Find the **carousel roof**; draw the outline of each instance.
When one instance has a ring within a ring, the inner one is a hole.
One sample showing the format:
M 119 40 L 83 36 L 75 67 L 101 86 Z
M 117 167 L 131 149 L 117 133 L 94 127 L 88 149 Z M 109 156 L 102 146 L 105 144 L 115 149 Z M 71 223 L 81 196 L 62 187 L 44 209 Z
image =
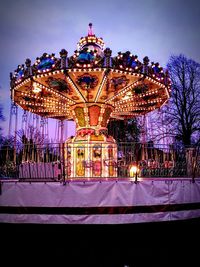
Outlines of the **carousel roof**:
M 82 37 L 78 43 L 78 48 L 72 56 L 68 56 L 68 52 L 63 48 L 60 52 L 60 56 L 56 58 L 55 54 L 50 54 L 44 53 L 41 57 L 37 57 L 33 65 L 30 59 L 26 60 L 25 64 L 19 65 L 15 72 L 10 74 L 11 84 L 11 96 L 12 100 L 24 109 L 42 116 L 61 119 L 74 119 L 73 109 L 78 106 L 87 107 L 93 105 L 98 105 L 102 107 L 112 106 L 111 118 L 123 119 L 144 114 L 162 106 L 166 102 L 170 95 L 170 79 L 168 73 L 157 63 L 151 62 L 146 55 L 141 62 L 137 56 L 128 51 L 124 52 L 119 52 L 117 56 L 112 56 L 112 51 L 108 48 L 104 49 L 104 43 L 102 38 L 97 38 L 93 32 L 92 25 L 90 22 L 87 37 Z

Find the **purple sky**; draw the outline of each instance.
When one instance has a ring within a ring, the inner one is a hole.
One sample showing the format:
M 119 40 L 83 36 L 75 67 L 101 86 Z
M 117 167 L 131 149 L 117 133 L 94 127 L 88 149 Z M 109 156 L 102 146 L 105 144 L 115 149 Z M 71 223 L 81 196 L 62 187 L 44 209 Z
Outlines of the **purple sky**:
M 110 47 L 113 52 L 113 57 L 119 51 L 125 51 L 130 50 L 133 54 L 137 54 L 141 61 L 146 54 L 151 61 L 158 62 L 165 67 L 170 55 L 183 53 L 188 57 L 200 62 L 200 54 L 199 50 L 200 38 L 200 0 L 125 0 L 121 1 L 117 0 L 107 0 L 95 1 L 88 0 L 80 1 L 55 0 L 57 1 L 47 0 L 40 1 L 38 0 L 1 0 L 0 5 L 0 34 L 1 38 L 0 45 L 0 103 L 3 105 L 6 122 L 2 123 L 2 127 L 4 127 L 4 134 L 7 134 L 10 104 L 9 81 L 9 73 L 15 70 L 18 64 L 24 63 L 26 58 L 30 58 L 34 62 L 36 57 L 40 56 L 45 52 L 50 53 L 54 53 L 59 57 L 59 52 L 63 47 L 68 51 L 70 55 L 75 51 L 77 42 L 80 37 L 87 35 L 87 27 L 89 22 L 93 22 L 95 34 L 99 37 L 103 37 L 106 47 Z

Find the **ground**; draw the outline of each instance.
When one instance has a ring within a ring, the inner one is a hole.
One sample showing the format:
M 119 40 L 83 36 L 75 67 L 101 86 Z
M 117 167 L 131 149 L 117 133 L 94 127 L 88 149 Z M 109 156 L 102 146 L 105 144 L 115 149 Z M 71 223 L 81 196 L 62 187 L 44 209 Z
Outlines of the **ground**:
M 113 267 L 123 267 L 127 266 L 132 267 L 149 266 L 159 267 L 168 266 L 196 266 L 195 262 L 197 261 L 199 256 L 198 252 L 200 233 L 200 218 L 182 221 L 119 225 L 55 225 L 9 224 L 1 224 L 3 251 L 2 256 L 9 252 L 12 257 L 6 257 L 7 265 L 11 266 L 10 261 L 14 261 L 16 265 L 21 264 L 27 255 L 30 262 L 25 266 L 45 266 L 49 263 L 55 266 L 76 266 Z

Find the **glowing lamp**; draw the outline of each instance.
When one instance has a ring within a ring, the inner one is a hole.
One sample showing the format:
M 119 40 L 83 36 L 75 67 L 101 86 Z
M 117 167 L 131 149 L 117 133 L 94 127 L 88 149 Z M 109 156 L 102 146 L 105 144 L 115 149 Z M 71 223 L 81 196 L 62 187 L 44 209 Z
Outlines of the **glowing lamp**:
M 136 177 L 137 175 L 137 173 L 138 169 L 136 165 L 132 165 L 130 168 L 130 177 Z

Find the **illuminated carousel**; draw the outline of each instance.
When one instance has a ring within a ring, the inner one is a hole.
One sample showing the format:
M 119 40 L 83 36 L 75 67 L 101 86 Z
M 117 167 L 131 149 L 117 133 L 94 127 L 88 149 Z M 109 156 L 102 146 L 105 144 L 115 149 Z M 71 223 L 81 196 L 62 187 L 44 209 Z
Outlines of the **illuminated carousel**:
M 158 63 L 150 62 L 147 56 L 143 58 L 143 62 L 140 61 L 137 56 L 132 54 L 128 51 L 124 52 L 119 52 L 117 56 L 112 57 L 112 51 L 108 48 L 104 48 L 104 41 L 93 33 L 92 25 L 90 22 L 87 36 L 80 39 L 77 49 L 72 56 L 68 56 L 68 52 L 63 48 L 60 52 L 60 57 L 58 58 L 53 54 L 49 54 L 45 53 L 32 64 L 30 59 L 26 59 L 25 64 L 19 65 L 14 74 L 10 73 L 11 83 L 11 97 L 13 101 L 23 109 L 47 118 L 53 118 L 61 120 L 74 120 L 76 123 L 76 135 L 65 142 L 65 158 L 67 169 L 66 173 L 67 177 L 117 177 L 117 144 L 113 137 L 108 135 L 107 126 L 110 118 L 119 119 L 127 119 L 137 116 L 143 115 L 160 107 L 168 100 L 170 93 L 170 80 L 168 75 Z

